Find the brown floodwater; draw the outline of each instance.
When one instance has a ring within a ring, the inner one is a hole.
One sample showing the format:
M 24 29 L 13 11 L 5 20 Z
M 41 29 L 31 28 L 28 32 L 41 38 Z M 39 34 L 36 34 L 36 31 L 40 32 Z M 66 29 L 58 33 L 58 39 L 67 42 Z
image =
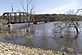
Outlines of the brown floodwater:
M 32 47 L 45 49 L 56 50 L 61 50 L 63 46 L 64 47 L 69 47 L 75 49 L 75 51 L 80 52 L 82 51 L 82 33 L 81 35 L 82 31 L 81 30 L 82 26 L 80 25 L 79 28 L 79 33 L 77 36 L 75 29 L 73 28 L 64 29 L 61 33 L 58 29 L 57 31 L 58 26 L 57 28 L 55 23 L 54 25 L 55 22 L 50 22 L 52 23 L 44 23 L 34 24 L 30 24 L 29 28 L 26 23 L 18 24 L 12 24 L 12 29 L 9 29 L 7 25 L 4 25 L 4 28 L 1 28 L 0 31 L 0 42 L 12 43 L 13 44 L 22 45 Z M 63 26 L 63 24 L 58 24 L 61 26 Z M 79 23 L 81 24 L 82 23 L 82 22 Z

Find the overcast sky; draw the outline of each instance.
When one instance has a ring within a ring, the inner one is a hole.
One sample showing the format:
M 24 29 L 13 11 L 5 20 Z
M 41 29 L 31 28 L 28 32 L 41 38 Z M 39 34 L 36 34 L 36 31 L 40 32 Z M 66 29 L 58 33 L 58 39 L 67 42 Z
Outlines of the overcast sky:
M 82 2 L 81 0 L 35 0 L 36 3 L 35 8 L 36 13 L 51 13 L 49 14 L 54 13 L 59 13 L 57 14 L 62 13 L 64 13 L 69 10 L 76 10 L 80 8 L 82 8 L 81 6 L 82 6 L 81 4 Z M 11 12 L 11 8 L 12 4 L 13 6 L 14 11 L 18 11 L 19 10 L 23 11 L 21 3 L 22 1 L 25 6 L 25 1 L 27 0 L 0 0 L 0 15 L 2 15 L 2 13 L 7 12 Z

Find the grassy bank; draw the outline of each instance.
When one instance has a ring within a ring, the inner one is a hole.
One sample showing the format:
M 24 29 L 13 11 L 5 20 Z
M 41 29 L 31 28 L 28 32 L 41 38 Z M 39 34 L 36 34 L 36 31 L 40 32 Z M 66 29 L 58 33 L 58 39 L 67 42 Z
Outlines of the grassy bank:
M 65 52 L 54 51 L 48 50 L 43 50 L 39 48 L 32 48 L 18 45 L 12 45 L 14 44 L 0 42 L 0 55 L 71 55 L 69 54 L 68 54 Z M 82 55 L 80 54 L 76 53 L 78 54 L 75 55 Z

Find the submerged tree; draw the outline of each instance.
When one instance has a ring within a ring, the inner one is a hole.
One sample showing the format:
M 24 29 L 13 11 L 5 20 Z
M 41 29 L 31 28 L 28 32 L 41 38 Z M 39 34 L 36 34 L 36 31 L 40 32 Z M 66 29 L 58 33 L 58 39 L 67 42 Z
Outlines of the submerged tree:
M 55 24 L 55 28 L 54 32 L 57 33 L 63 33 L 61 32 L 65 33 L 63 32 L 68 29 L 71 30 L 71 28 L 75 29 L 76 30 L 76 34 L 79 34 L 79 18 L 74 12 L 74 10 L 70 10 L 72 11 L 67 11 L 69 12 L 65 15 L 69 16 L 66 18 L 64 17 L 65 20 L 63 21 L 59 21 L 55 22 L 54 26 Z M 61 18 L 63 17 L 62 15 Z M 78 19 L 75 19 L 76 18 Z
M 69 23 L 69 24 L 68 28 L 69 26 L 75 28 L 78 35 L 79 33 L 79 27 L 78 29 L 79 25 L 79 17 L 77 17 L 76 16 L 77 20 L 73 20 L 76 18 L 74 18 L 76 14 L 77 15 L 76 11 L 75 13 L 73 9 L 71 12 L 71 10 L 66 14 L 70 15 L 74 15 L 72 16 L 74 17 L 70 16 L 69 20 L 70 18 Z
M 26 30 L 26 34 L 24 35 L 26 40 L 26 42 L 25 42 L 27 46 L 33 47 L 33 37 L 35 33 L 34 34 L 35 30 L 35 26 L 31 24 L 30 23 L 33 18 L 34 20 L 34 16 L 33 16 L 35 12 L 34 10 L 35 6 L 35 1 L 33 0 L 25 0 L 21 2 L 22 8 L 26 14 L 25 16 L 26 22 L 27 23 L 28 23 Z M 25 1 L 25 2 L 24 3 L 24 1 Z

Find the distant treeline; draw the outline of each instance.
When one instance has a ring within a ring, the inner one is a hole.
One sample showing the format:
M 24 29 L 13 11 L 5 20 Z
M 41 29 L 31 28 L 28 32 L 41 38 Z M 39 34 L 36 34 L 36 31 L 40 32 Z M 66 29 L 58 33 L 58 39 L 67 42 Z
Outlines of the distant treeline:
M 72 21 L 70 20 L 77 21 L 82 20 L 82 16 L 81 15 L 77 15 L 65 14 L 37 14 L 35 15 L 34 16 L 34 17 L 40 20 L 41 19 L 50 19 L 56 21 L 69 21 L 67 20 Z

